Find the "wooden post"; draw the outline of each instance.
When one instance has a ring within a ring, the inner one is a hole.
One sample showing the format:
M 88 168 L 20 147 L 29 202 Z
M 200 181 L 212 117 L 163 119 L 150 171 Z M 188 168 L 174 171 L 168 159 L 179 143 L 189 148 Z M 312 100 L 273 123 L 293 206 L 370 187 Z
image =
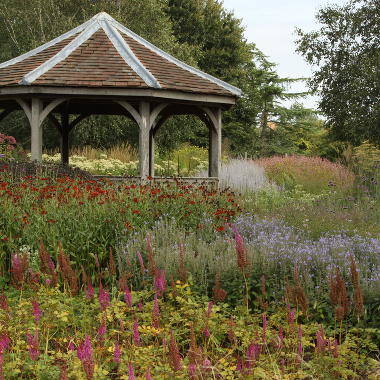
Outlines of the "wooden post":
M 69 118 L 69 114 L 66 110 L 62 112 L 61 117 L 61 127 L 60 131 L 61 137 L 61 164 L 64 165 L 68 165 L 69 163 L 69 137 L 70 127 Z
M 155 163 L 154 156 L 154 131 L 152 127 L 149 132 L 149 175 L 150 177 L 154 177 L 155 171 L 154 167 Z
M 41 100 L 37 98 L 33 98 L 32 100 L 30 120 L 31 130 L 31 160 L 34 161 L 38 161 L 38 162 L 42 161 L 42 131 L 41 120 L 42 104 Z
M 217 109 L 215 113 L 214 112 L 215 117 L 211 121 L 212 125 L 209 131 L 209 177 L 214 177 L 219 178 L 220 169 L 221 163 L 221 149 L 222 141 L 221 137 L 222 127 L 222 114 L 221 109 Z
M 149 150 L 150 134 L 150 104 L 147 102 L 140 102 L 140 117 L 141 117 L 139 125 L 140 128 L 139 133 L 139 157 L 140 175 L 141 179 L 145 179 L 149 176 L 150 172 L 149 166 L 150 159 L 149 155 L 150 149 Z

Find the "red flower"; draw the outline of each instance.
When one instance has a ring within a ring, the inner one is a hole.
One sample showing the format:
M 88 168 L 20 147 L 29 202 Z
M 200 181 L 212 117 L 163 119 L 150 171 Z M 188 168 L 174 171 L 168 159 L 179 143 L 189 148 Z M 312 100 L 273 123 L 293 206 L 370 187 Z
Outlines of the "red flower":
M 134 210 L 133 209 L 132 214 L 140 214 L 140 211 L 138 210 Z
M 225 227 L 223 226 L 218 226 L 220 227 L 216 227 L 216 231 L 220 232 L 225 230 Z

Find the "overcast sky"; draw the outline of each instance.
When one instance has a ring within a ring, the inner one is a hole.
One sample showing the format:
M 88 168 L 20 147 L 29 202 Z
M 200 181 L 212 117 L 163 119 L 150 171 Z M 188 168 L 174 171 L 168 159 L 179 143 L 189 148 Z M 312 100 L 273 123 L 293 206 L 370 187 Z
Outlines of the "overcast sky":
M 317 28 L 315 17 L 316 12 L 320 7 L 329 3 L 342 4 L 347 3 L 347 0 L 335 0 L 331 1 L 323 0 L 224 0 L 225 8 L 234 11 L 235 15 L 243 20 L 243 24 L 246 28 L 246 37 L 248 41 L 256 44 L 258 48 L 268 56 L 269 60 L 277 64 L 278 72 L 280 76 L 287 77 L 309 77 L 312 71 L 310 66 L 305 62 L 303 58 L 295 52 L 295 28 L 299 26 L 302 30 L 309 31 Z M 310 96 L 307 100 L 302 100 L 305 106 L 312 107 L 316 107 L 317 99 Z M 302 86 L 296 85 L 290 91 L 303 91 Z

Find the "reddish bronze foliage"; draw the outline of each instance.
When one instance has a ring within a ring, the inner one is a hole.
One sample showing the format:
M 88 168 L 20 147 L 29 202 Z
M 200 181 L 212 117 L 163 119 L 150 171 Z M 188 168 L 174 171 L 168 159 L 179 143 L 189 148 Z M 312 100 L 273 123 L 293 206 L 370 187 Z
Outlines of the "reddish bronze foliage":
M 227 295 L 227 293 L 223 288 L 222 290 L 220 278 L 220 273 L 216 273 L 215 278 L 215 284 L 213 288 L 213 298 L 215 302 L 223 302 L 225 299 Z
M 59 245 L 58 261 L 60 268 L 60 272 L 63 280 L 69 287 L 69 288 L 73 295 L 77 295 L 79 291 L 78 278 L 76 273 L 72 267 L 69 259 L 64 252 L 61 245 Z
M 336 268 L 335 274 L 331 274 L 329 282 L 330 292 L 330 298 L 331 302 L 335 308 L 335 316 L 338 321 L 342 321 L 348 314 L 350 304 L 345 283 L 341 275 L 339 268 Z
M 113 254 L 112 248 L 110 246 L 109 255 L 109 262 L 108 266 L 109 272 L 111 276 L 115 276 L 116 274 L 116 267 Z
M 171 367 L 174 372 L 180 371 L 182 368 L 182 359 L 179 350 L 178 345 L 174 336 L 173 331 L 170 332 L 169 353 L 169 358 L 168 356 L 169 363 Z
M 305 291 L 302 285 L 300 280 L 298 268 L 296 266 L 294 269 L 294 284 L 286 283 L 285 290 L 285 296 L 288 301 L 294 305 L 295 305 L 301 309 L 303 313 L 307 313 L 308 307 L 308 299 Z
M 354 295 L 353 293 L 354 308 L 356 315 L 359 317 L 363 315 L 364 308 L 363 305 L 363 296 L 362 289 L 361 289 L 359 276 L 357 268 L 356 263 L 353 257 L 351 255 L 350 259 L 351 263 L 350 267 L 352 283 L 353 283 Z

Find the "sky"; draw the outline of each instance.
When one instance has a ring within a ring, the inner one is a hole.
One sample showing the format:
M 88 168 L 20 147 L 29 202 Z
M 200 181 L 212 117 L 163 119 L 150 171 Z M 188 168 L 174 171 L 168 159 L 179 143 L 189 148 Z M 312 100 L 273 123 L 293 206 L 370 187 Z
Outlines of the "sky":
M 295 28 L 298 27 L 305 31 L 309 31 L 319 29 L 315 17 L 317 10 L 328 3 L 341 4 L 347 3 L 347 0 L 335 0 L 331 1 L 323 0 L 224 0 L 224 5 L 228 10 L 232 10 L 238 18 L 242 19 L 242 23 L 246 30 L 245 35 L 248 41 L 255 43 L 257 47 L 267 55 L 270 61 L 277 64 L 277 71 L 281 77 L 290 77 L 294 78 L 305 77 L 310 77 L 312 73 L 312 68 L 304 61 L 303 57 L 295 52 L 296 47 L 295 42 L 296 39 Z M 306 107 L 317 108 L 318 97 L 310 97 L 301 101 Z M 297 92 L 306 90 L 306 86 L 300 83 L 292 86 L 289 91 Z

